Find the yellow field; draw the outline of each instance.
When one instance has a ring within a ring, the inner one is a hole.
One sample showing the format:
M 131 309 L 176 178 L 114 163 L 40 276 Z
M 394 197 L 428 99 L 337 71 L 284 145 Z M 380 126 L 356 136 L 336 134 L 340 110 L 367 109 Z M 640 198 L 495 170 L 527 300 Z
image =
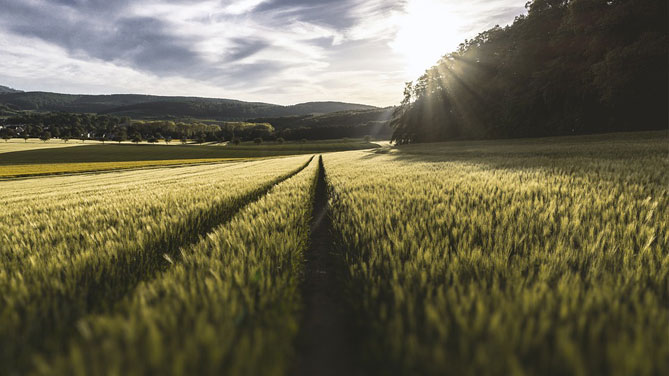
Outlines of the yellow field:
M 102 144 L 96 141 L 87 141 L 85 144 L 78 140 L 72 140 L 66 143 L 61 140 L 51 140 L 44 142 L 38 139 L 28 139 L 28 141 L 21 139 L 11 139 L 6 142 L 0 139 L 0 154 L 5 153 L 41 149 L 58 148 L 87 145 Z
M 181 165 L 190 164 L 213 163 L 231 161 L 240 161 L 249 159 L 231 158 L 207 158 L 203 159 L 184 159 L 166 160 L 142 161 L 93 162 L 79 163 L 28 164 L 16 165 L 0 166 L 0 178 L 23 177 L 54 174 L 73 173 L 116 170 L 147 167 Z

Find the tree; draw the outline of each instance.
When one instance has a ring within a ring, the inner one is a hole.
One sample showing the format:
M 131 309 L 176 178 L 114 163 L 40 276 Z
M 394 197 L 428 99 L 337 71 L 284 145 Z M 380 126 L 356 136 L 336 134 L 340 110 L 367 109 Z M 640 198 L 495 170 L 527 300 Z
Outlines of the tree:
M 256 137 L 258 138 L 254 138 L 254 140 L 253 140 L 256 145 L 259 145 L 263 143 L 263 139 L 260 137 Z
M 188 140 L 188 139 L 185 135 L 180 138 L 180 142 L 184 145 L 187 144 Z
M 371 140 L 371 136 L 367 135 L 364 137 L 364 141 L 369 143 Z
M 201 133 L 197 136 L 196 141 L 199 145 L 200 144 L 204 143 L 206 140 L 206 134 L 202 133 Z
M 29 133 L 26 131 L 24 131 L 23 134 L 24 143 L 27 143 L 27 141 L 29 138 Z
M 41 140 L 44 142 L 46 142 L 51 139 L 51 133 L 49 131 L 44 131 L 40 137 L 40 141 Z
M 61 137 L 61 139 L 65 142 L 63 143 L 67 143 L 71 137 L 70 133 L 68 132 L 64 134 Z
M 73 133 L 74 138 L 81 138 L 81 137 L 83 133 L 84 132 L 82 128 L 78 126 L 74 126 L 72 131 Z
M 119 144 L 122 142 L 127 140 L 128 138 L 127 131 L 124 129 L 115 134 L 114 139 L 114 141 L 118 142 Z
M 285 141 L 285 139 L 281 137 L 280 137 L 276 139 L 276 142 L 279 144 L 283 144 Z
M 158 138 L 154 136 L 150 136 L 147 141 L 149 143 L 154 144 L 158 142 Z
M 142 142 L 142 137 L 140 133 L 137 132 L 133 134 L 132 141 L 133 143 L 137 144 L 141 142 Z
M 6 142 L 7 142 L 15 135 L 13 130 L 5 128 L 4 128 L 0 130 L 0 134 L 5 141 Z
M 231 141 L 233 145 L 240 145 L 241 141 L 240 138 L 236 137 L 233 137 Z
M 164 138 L 164 141 L 166 144 L 170 144 L 172 140 L 172 137 L 168 136 Z

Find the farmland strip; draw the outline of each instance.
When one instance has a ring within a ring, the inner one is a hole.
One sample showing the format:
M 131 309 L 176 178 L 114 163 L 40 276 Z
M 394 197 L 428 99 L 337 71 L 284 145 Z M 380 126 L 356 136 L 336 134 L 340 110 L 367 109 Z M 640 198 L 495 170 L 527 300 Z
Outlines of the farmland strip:
M 164 167 L 175 167 L 187 165 L 226 163 L 244 161 L 240 158 L 230 158 L 222 159 L 178 159 L 164 160 L 132 161 L 109 162 L 67 163 L 46 163 L 26 164 L 0 165 L 0 181 L 7 180 L 27 179 L 29 178 L 61 175 L 96 174 L 113 171 L 126 170 L 135 170 Z
M 150 278 L 180 259 L 179 248 L 194 242 L 220 224 L 228 220 L 243 207 L 265 195 L 272 187 L 302 171 L 311 162 L 312 158 L 296 169 L 271 180 L 236 197 L 218 202 L 210 206 L 197 208 L 180 221 L 166 225 L 154 230 L 139 243 L 129 242 L 127 247 L 104 253 L 87 252 L 65 267 L 57 265 L 34 277 L 33 285 L 27 285 L 20 295 L 16 293 L 21 286 L 9 285 L 8 303 L 1 311 L 3 319 L 0 323 L 0 338 L 2 350 L 2 362 L 9 372 L 25 367 L 34 352 L 49 348 L 58 348 L 68 336 L 77 320 L 88 313 L 107 311 L 140 282 Z M 16 300 L 17 294 L 22 300 Z
M 304 254 L 308 243 L 313 191 L 317 169 L 316 163 L 312 163 L 306 170 L 276 186 L 265 196 L 244 208 L 226 224 L 218 227 L 196 244 L 181 248 L 182 260 L 156 278 L 141 283 L 112 313 L 88 316 L 78 323 L 79 335 L 73 338 L 65 353 L 38 361 L 38 374 L 128 374 L 283 375 L 293 353 L 292 343 L 297 329 L 299 313 L 299 284 Z

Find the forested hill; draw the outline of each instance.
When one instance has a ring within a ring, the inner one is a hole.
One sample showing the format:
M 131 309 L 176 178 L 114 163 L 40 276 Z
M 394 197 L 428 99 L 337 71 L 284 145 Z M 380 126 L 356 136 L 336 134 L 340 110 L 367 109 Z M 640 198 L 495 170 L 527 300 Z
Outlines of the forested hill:
M 235 100 L 191 97 L 170 97 L 143 95 L 76 95 L 40 92 L 16 92 L 0 94 L 0 103 L 16 110 L 27 110 L 61 112 L 93 113 L 124 116 L 140 119 L 194 118 L 220 120 L 241 120 L 257 117 L 291 116 L 328 113 L 342 111 L 376 109 L 372 106 L 335 102 L 312 102 L 299 104 L 291 106 L 283 106 L 265 103 L 239 101 Z
M 262 124 L 266 123 L 270 124 L 286 139 L 331 139 L 349 137 L 361 137 L 370 136 L 381 139 L 390 139 L 393 130 L 388 126 L 394 108 L 390 107 L 381 109 L 367 110 L 343 111 L 317 115 L 308 115 L 250 119 L 249 122 Z
M 659 129 L 668 129 L 667 0 L 534 0 L 527 4 L 528 14 L 517 17 L 512 26 L 491 28 L 461 45 L 458 51 L 448 54 L 414 83 L 407 85 L 403 104 L 396 109 L 392 123 L 395 128 L 393 138 L 399 143 L 422 142 L 451 139 L 523 137 Z
M 0 85 L 0 94 L 9 93 L 18 93 L 21 91 L 13 89 L 12 88 Z

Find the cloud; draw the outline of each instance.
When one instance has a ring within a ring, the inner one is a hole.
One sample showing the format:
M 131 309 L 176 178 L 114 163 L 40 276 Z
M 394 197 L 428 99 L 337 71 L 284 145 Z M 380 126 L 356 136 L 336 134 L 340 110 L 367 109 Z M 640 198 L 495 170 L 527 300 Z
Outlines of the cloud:
M 227 53 L 226 60 L 231 61 L 235 61 L 244 59 L 251 56 L 260 51 L 270 46 L 267 41 L 259 39 L 253 39 L 235 38 L 230 41 L 236 46 L 225 52 Z
M 407 16 L 412 4 L 425 0 L 192 0 L 0 0 L 0 82 L 26 90 L 35 89 L 87 93 L 135 92 L 229 97 L 286 104 L 312 100 L 342 100 L 384 105 L 396 104 L 402 93 L 403 82 L 414 78 L 415 72 L 407 69 L 407 51 L 394 47 L 398 37 L 405 34 Z M 498 23 L 507 23 L 522 11 L 524 1 L 504 0 L 461 2 L 453 0 L 433 0 L 450 6 L 452 17 L 464 20 L 450 38 L 456 41 Z M 454 47 L 434 45 L 434 50 L 441 55 Z

